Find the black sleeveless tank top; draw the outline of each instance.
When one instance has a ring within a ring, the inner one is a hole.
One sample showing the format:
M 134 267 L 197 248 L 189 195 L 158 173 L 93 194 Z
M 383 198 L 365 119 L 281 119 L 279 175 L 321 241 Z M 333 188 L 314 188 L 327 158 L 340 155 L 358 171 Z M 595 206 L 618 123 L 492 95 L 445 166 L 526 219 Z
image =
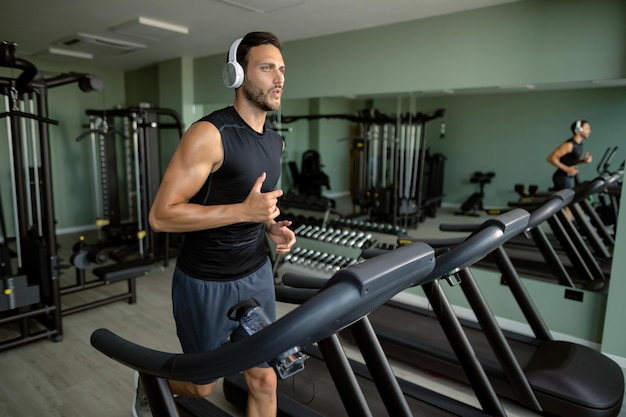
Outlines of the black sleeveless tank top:
M 203 205 L 215 205 L 241 203 L 245 200 L 256 180 L 265 171 L 267 175 L 261 192 L 268 192 L 275 189 L 281 170 L 282 138 L 274 131 L 266 128 L 262 134 L 255 131 L 239 116 L 234 107 L 230 106 L 207 115 L 198 121 L 211 122 L 220 131 L 224 155 L 222 166 L 215 172 L 209 175 L 203 186 L 188 202 Z M 184 273 L 197 279 L 223 281 L 238 279 L 257 271 L 266 261 L 265 224 L 245 222 L 216 228 L 186 233 L 182 249 L 176 264 Z
M 572 143 L 573 147 L 572 152 L 569 153 L 560 158 L 560 161 L 564 164 L 568 166 L 572 166 L 578 164 L 582 156 L 583 148 L 582 142 L 578 143 L 572 138 L 566 141 Z
M 559 161 L 568 166 L 572 166 L 578 164 L 582 156 L 583 150 L 583 146 L 582 142 L 578 143 L 573 139 L 575 138 L 571 138 L 566 141 L 572 143 L 573 147 L 571 152 L 562 156 Z M 566 176 L 567 174 L 566 172 L 560 169 L 557 169 L 556 174 Z

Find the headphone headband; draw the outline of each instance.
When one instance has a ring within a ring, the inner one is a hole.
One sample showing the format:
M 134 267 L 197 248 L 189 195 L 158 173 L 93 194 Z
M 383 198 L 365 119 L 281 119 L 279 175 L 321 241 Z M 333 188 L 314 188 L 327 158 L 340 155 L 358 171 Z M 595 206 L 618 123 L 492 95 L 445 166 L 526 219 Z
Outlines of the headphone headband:
M 235 40 L 229 49 L 228 62 L 237 62 L 237 54 L 238 48 L 243 39 L 244 38 L 240 38 L 236 40 Z

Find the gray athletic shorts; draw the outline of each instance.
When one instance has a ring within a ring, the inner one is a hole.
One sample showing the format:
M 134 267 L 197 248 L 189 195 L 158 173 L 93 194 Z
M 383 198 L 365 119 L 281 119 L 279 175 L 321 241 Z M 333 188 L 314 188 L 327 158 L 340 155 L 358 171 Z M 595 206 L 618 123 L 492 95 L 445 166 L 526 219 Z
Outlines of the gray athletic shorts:
M 184 353 L 191 353 L 215 350 L 227 342 L 233 333 L 243 332 L 238 323 L 228 318 L 227 313 L 231 306 L 248 299 L 255 298 L 265 310 L 270 320 L 275 321 L 276 315 L 275 295 L 273 275 L 269 259 L 259 270 L 241 279 L 229 281 L 209 281 L 192 278 L 175 267 L 172 284 L 172 295 L 173 313 L 179 339 Z M 195 382 L 201 384 L 208 384 L 214 380 Z M 264 363 L 258 367 L 269 367 Z

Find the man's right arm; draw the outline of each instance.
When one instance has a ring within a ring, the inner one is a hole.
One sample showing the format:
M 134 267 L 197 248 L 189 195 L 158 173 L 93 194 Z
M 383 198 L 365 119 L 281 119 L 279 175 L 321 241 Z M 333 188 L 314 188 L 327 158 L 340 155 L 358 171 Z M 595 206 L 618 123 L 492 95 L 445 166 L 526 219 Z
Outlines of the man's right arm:
M 279 190 L 268 193 L 260 193 L 265 176 L 259 177 L 245 201 L 237 204 L 205 206 L 188 202 L 199 191 L 209 175 L 220 167 L 223 159 L 223 151 L 220 132 L 213 124 L 206 122 L 199 122 L 192 125 L 183 136 L 165 172 L 149 214 L 149 222 L 154 231 L 161 232 L 187 232 L 215 228 L 242 222 L 262 222 L 275 218 L 279 213 L 276 205 L 278 197 L 283 193 Z
M 185 132 L 176 149 L 165 172 L 150 210 L 149 221 L 152 228 L 158 232 L 183 232 L 216 227 L 238 221 L 231 217 L 227 210 L 194 204 L 187 203 L 200 189 L 208 177 L 221 163 L 221 138 L 218 130 L 213 124 L 206 122 L 199 122 L 194 124 Z
M 576 166 L 568 166 L 560 162 L 560 158 L 569 153 L 573 151 L 573 145 L 569 142 L 566 141 L 558 147 L 547 157 L 547 161 L 551 164 L 572 176 L 576 174 L 577 169 Z

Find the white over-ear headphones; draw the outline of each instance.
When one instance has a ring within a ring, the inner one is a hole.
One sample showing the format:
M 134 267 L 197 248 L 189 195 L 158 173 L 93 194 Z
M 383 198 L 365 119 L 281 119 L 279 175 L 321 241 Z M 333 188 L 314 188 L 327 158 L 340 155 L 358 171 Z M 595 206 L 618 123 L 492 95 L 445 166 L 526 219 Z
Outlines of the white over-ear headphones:
M 241 65 L 237 61 L 237 51 L 240 44 L 243 38 L 241 38 L 234 41 L 230 48 L 228 56 L 228 61 L 225 65 L 223 69 L 222 74 L 223 81 L 226 87 L 231 88 L 236 88 L 240 87 L 244 80 L 244 70 Z
M 582 132 L 582 122 L 581 120 L 577 120 L 575 126 L 575 133 L 579 133 Z

